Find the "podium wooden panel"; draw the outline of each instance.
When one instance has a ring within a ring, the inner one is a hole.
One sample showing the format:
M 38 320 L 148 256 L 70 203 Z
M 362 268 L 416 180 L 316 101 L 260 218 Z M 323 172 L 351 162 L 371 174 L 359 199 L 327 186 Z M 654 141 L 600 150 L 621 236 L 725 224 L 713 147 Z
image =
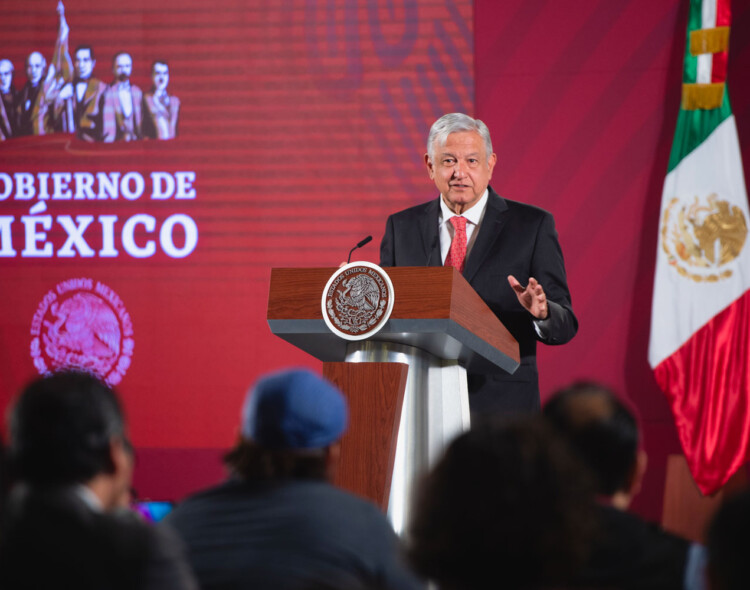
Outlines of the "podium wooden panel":
M 748 474 L 745 466 L 738 470 L 718 492 L 711 496 L 703 496 L 692 477 L 684 455 L 668 455 L 662 518 L 662 528 L 698 543 L 705 543 L 705 534 L 708 526 L 724 499 L 746 490 L 748 486 Z
M 408 365 L 399 363 L 342 363 L 324 363 L 323 370 L 324 376 L 339 387 L 346 395 L 349 406 L 349 428 L 342 440 L 342 449 L 335 484 L 343 488 L 373 500 L 385 511 L 387 507 L 395 456 L 396 444 L 408 370 Z

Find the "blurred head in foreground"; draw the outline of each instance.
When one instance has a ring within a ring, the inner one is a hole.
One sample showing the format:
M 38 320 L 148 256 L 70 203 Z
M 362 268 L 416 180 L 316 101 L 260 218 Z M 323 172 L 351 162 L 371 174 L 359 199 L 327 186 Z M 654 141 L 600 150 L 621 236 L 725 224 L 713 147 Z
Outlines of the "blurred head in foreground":
M 306 369 L 293 369 L 272 374 L 259 380 L 248 394 L 242 412 L 240 440 L 224 459 L 227 464 L 237 476 L 248 479 L 264 480 L 283 479 L 332 479 L 340 448 L 339 441 L 347 428 L 348 412 L 345 398 L 334 385 Z
M 609 498 L 613 506 L 624 510 L 628 507 L 632 499 L 639 490 L 646 467 L 646 455 L 640 447 L 640 434 L 635 416 L 611 390 L 597 383 L 579 382 L 554 394 L 542 410 L 543 415 L 571 445 L 576 453 L 585 463 L 596 479 L 598 495 Z
M 10 431 L 9 456 L 14 477 L 33 488 L 52 488 L 80 484 L 88 486 L 98 498 L 104 510 L 117 507 L 127 495 L 132 480 L 133 462 L 132 449 L 126 437 L 123 415 L 119 401 L 112 390 L 96 377 L 84 372 L 64 371 L 36 379 L 23 390 L 10 415 Z
M 410 532 L 409 559 L 418 572 L 438 583 L 441 589 L 464 589 L 485 588 L 488 580 L 501 580 L 504 588 L 541 588 L 557 586 L 573 575 L 586 559 L 594 527 L 593 490 L 584 470 L 548 425 L 537 418 L 505 424 L 485 424 L 462 435 L 451 444 L 443 457 L 421 484 L 415 505 Z

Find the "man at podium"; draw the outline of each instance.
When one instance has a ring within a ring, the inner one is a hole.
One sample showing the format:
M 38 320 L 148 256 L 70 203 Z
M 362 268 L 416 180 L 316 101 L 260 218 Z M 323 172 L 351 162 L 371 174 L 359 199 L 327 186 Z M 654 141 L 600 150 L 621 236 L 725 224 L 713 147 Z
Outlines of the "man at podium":
M 572 309 L 563 258 L 552 215 L 543 209 L 500 197 L 489 185 L 496 159 L 487 125 L 462 113 L 450 113 L 438 119 L 430 129 L 424 158 L 428 173 L 440 192 L 439 198 L 394 214 L 388 218 L 380 252 L 380 266 L 455 266 L 520 344 L 521 365 L 512 375 L 504 372 L 467 374 L 470 408 L 474 417 L 500 413 L 515 414 L 539 410 L 540 404 L 535 343 L 565 344 L 577 333 L 578 323 Z

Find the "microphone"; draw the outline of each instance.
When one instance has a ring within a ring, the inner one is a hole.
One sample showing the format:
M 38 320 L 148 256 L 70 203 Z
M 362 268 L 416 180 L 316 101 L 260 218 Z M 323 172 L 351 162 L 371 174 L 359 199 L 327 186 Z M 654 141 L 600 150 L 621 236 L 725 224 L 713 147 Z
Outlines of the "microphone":
M 354 248 L 352 248 L 350 252 L 347 260 L 347 264 L 350 262 L 352 253 L 357 249 L 362 247 L 367 244 L 373 239 L 371 235 L 369 235 L 356 244 Z

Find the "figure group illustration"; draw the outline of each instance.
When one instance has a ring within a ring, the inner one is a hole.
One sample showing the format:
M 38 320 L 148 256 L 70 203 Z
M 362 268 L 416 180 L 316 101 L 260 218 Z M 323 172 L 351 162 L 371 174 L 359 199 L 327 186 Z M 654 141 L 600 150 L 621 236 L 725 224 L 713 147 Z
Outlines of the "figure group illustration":
M 23 136 L 62 133 L 74 134 L 82 140 L 94 142 L 134 141 L 144 139 L 172 139 L 177 136 L 180 102 L 178 98 L 168 93 L 169 75 L 169 64 L 164 60 L 153 61 L 151 68 L 152 88 L 146 93 L 130 81 L 134 62 L 128 52 L 118 52 L 112 59 L 113 81 L 107 84 L 93 76 L 96 60 L 93 48 L 89 45 L 77 45 L 72 60 L 69 51 L 69 27 L 65 19 L 63 2 L 59 2 L 57 9 L 59 17 L 59 31 L 50 65 L 40 51 L 34 51 L 28 55 L 25 66 L 27 81 L 20 91 L 14 87 L 14 65 L 9 59 L 0 59 L 0 141 Z

